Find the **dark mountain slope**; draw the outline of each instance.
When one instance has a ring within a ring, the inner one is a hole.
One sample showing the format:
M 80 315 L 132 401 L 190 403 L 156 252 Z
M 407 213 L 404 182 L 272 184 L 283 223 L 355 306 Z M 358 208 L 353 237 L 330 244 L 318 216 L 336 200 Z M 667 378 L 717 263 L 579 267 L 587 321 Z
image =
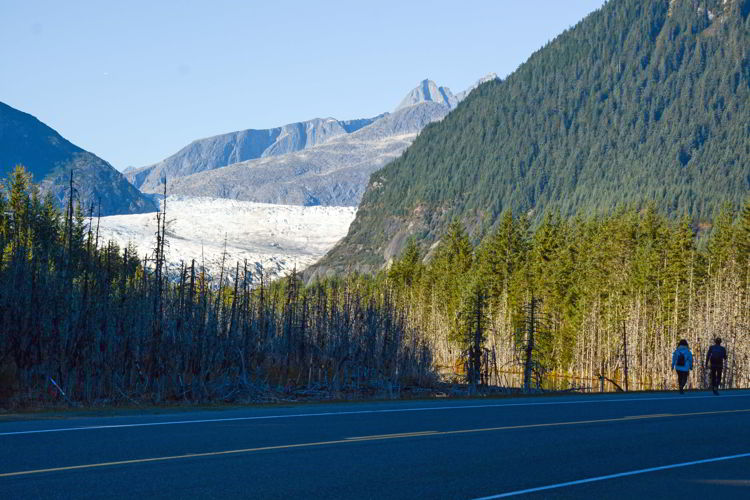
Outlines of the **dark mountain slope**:
M 725 199 L 737 204 L 748 194 L 750 171 L 750 0 L 670 1 L 613 0 L 536 53 L 505 81 L 484 83 L 442 121 L 428 126 L 400 158 L 373 174 L 350 233 L 312 270 L 312 274 L 347 269 L 374 270 L 400 251 L 409 235 L 416 235 L 424 247 L 436 240 L 455 216 L 475 229 L 494 223 L 505 209 L 530 213 L 537 218 L 544 210 L 556 209 L 569 216 L 581 211 L 608 211 L 620 204 L 654 202 L 660 210 L 671 215 L 690 213 L 695 219 L 708 218 Z
M 84 207 L 88 208 L 92 202 L 97 206 L 101 201 L 101 215 L 107 215 L 155 211 L 158 207 L 152 200 L 141 193 L 126 180 L 123 175 L 102 159 L 76 146 L 65 139 L 57 132 L 34 117 L 0 102 L 0 178 L 5 178 L 17 164 L 22 164 L 32 173 L 34 182 L 40 184 L 44 192 L 52 192 L 62 205 L 66 196 L 71 168 L 73 168 L 75 185 Z

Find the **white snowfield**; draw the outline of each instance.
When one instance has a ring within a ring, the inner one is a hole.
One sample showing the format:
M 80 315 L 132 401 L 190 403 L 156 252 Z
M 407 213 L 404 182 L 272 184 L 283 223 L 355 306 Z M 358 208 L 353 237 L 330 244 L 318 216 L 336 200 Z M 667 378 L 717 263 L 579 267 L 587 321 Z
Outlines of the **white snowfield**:
M 299 271 L 315 262 L 345 236 L 356 213 L 356 207 L 275 205 L 218 198 L 171 196 L 166 201 L 167 227 L 167 260 L 170 271 L 173 275 L 178 272 L 183 262 L 188 266 L 195 260 L 197 273 L 203 263 L 207 273 L 215 279 L 219 278 L 224 260 L 224 276 L 233 281 L 237 262 L 241 273 L 246 259 L 249 270 L 256 271 L 260 265 L 269 278 L 283 276 L 295 268 Z M 115 241 L 122 249 L 132 242 L 142 260 L 145 255 L 152 257 L 156 242 L 156 213 L 101 217 L 100 225 L 100 241 Z

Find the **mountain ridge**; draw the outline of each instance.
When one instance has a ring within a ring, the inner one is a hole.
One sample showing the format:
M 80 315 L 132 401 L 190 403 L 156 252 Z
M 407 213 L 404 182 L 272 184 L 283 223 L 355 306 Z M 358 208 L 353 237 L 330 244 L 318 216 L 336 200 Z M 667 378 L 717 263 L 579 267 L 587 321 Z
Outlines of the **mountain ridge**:
M 142 191 L 158 193 L 163 185 L 161 181 L 165 176 L 171 179 L 218 168 L 252 159 L 284 154 L 314 146 L 336 136 L 353 132 L 373 122 L 379 117 L 341 121 L 331 118 L 316 118 L 301 122 L 297 122 L 270 129 L 248 129 L 194 140 L 174 154 L 161 161 L 151 165 L 130 170 L 124 173 L 132 184 Z
M 158 208 L 155 202 L 140 192 L 127 181 L 123 175 L 103 159 L 73 144 L 53 129 L 32 115 L 0 102 L 0 175 L 5 178 L 17 164 L 23 165 L 33 176 L 33 181 L 39 184 L 43 193 L 52 192 L 61 207 L 65 204 L 71 169 L 73 169 L 75 186 L 82 204 L 87 211 L 92 205 L 100 208 L 103 215 L 152 212 Z
M 182 162 L 182 167 L 171 169 L 169 192 L 181 195 L 223 197 L 246 201 L 286 204 L 356 206 L 361 198 L 370 173 L 398 156 L 427 124 L 441 119 L 460 102 L 447 87 L 441 87 L 430 80 L 424 80 L 406 95 L 394 112 L 382 114 L 370 119 L 339 121 L 332 118 L 311 120 L 300 124 L 328 123 L 332 131 L 318 136 L 309 143 L 298 141 L 294 142 L 295 147 L 276 150 L 280 135 L 269 138 L 262 153 L 257 152 L 244 161 L 231 163 L 223 156 L 207 169 L 202 163 L 196 164 L 195 157 L 204 158 L 211 155 L 191 155 L 179 153 L 167 159 L 160 164 Z M 128 177 L 144 191 L 160 192 L 161 180 L 166 170 L 154 170 L 153 166 L 127 172 Z M 225 139 L 247 131 L 242 131 L 195 141 L 181 151 L 198 148 L 224 152 L 227 147 Z M 213 146 L 211 141 L 219 141 L 218 147 Z
M 170 193 L 186 196 L 208 196 L 264 203 L 300 205 L 358 206 L 370 173 L 396 157 L 409 145 L 424 126 L 445 116 L 449 110 L 446 106 L 433 102 L 423 102 L 386 115 L 377 121 L 350 134 L 338 136 L 316 146 L 287 154 L 254 159 L 174 179 L 170 183 Z

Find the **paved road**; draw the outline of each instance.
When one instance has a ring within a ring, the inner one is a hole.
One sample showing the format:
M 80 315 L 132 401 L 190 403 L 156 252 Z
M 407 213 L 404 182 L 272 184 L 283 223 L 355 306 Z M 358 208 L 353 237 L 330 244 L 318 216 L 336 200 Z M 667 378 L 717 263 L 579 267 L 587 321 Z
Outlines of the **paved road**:
M 514 399 L 336 404 L 106 417 L 0 420 L 0 498 L 332 498 L 438 498 L 467 499 L 521 493 L 523 498 L 750 498 L 750 391 L 732 391 L 715 398 L 710 393 L 601 395 Z

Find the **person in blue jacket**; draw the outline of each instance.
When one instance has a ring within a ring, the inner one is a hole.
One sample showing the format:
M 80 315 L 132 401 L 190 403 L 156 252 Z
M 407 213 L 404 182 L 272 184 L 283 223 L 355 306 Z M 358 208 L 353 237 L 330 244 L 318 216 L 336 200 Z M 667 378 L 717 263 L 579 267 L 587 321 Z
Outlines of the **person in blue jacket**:
M 680 394 L 684 394 L 684 386 L 686 385 L 689 373 L 693 366 L 693 356 L 688 346 L 688 342 L 684 339 L 679 341 L 677 348 L 674 352 L 672 358 L 672 369 L 677 371 L 679 388 Z

